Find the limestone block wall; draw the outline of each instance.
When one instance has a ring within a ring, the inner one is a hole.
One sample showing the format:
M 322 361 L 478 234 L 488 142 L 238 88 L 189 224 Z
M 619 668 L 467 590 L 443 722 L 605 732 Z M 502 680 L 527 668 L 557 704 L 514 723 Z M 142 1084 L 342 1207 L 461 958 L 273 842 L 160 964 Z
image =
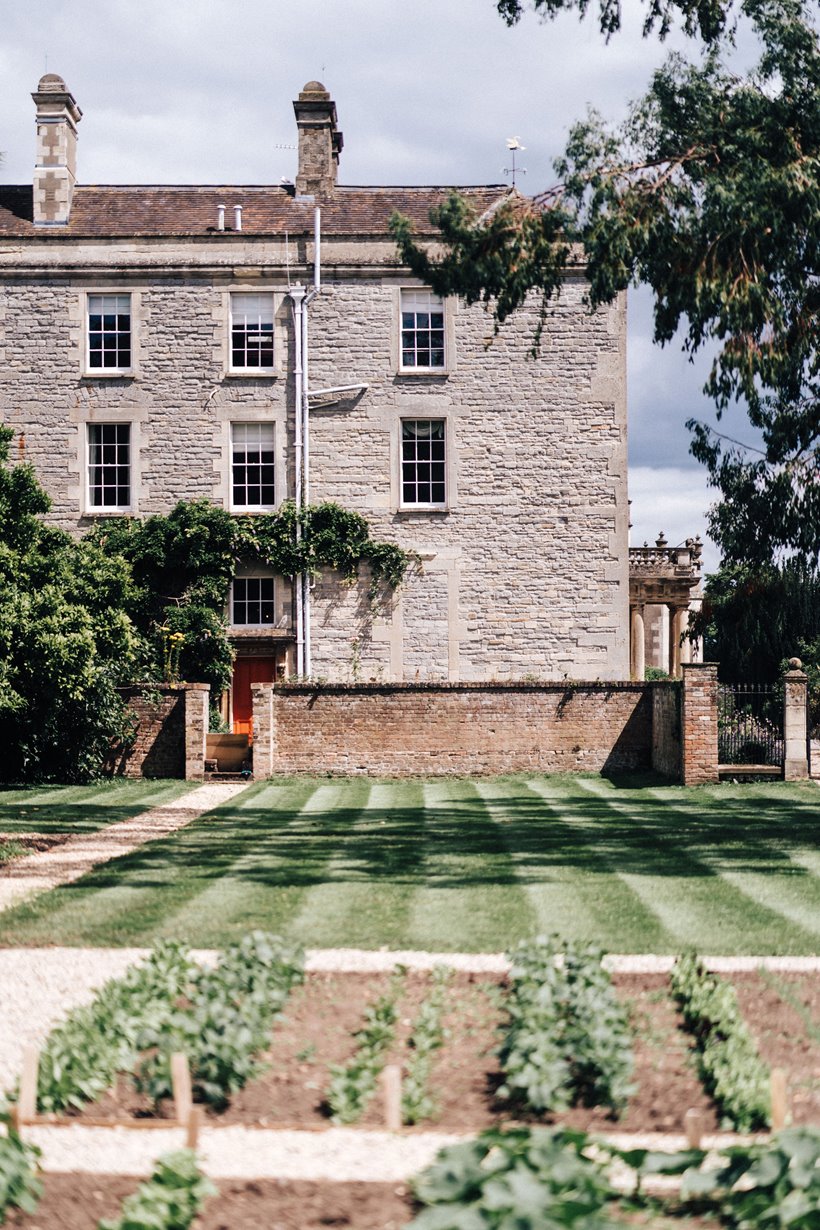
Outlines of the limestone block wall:
M 528 357 L 537 320 L 537 305 L 521 310 L 493 340 L 491 322 L 482 309 L 447 303 L 448 364 L 444 373 L 409 374 L 398 371 L 400 288 L 409 281 L 395 267 L 395 248 L 362 237 L 325 248 L 325 283 L 310 312 L 310 383 L 313 389 L 363 381 L 367 390 L 311 414 L 311 500 L 335 500 L 367 516 L 375 535 L 418 552 L 419 565 L 398 593 L 373 607 L 365 576 L 351 588 L 331 574 L 318 578 L 313 601 L 313 672 L 329 680 L 433 681 L 623 679 L 629 675 L 624 301 L 590 315 L 582 302 L 584 279 L 572 276 L 547 322 L 538 359 Z M 0 253 L 0 419 L 18 430 L 15 457 L 32 462 L 53 501 L 52 521 L 73 532 L 82 532 L 100 516 L 86 508 L 84 441 L 88 422 L 126 422 L 131 424 L 133 513 L 168 512 L 177 500 L 205 497 L 227 506 L 230 492 L 229 427 L 234 420 L 274 422 L 278 497 L 293 496 L 292 322 L 281 255 L 270 242 L 230 250 L 169 237 L 165 242 L 135 239 L 96 249 L 92 241 L 39 242 L 27 258 Z M 405 417 L 438 417 L 446 421 L 449 459 L 447 511 L 402 510 L 399 497 L 401 420 Z M 229 293 L 275 287 L 277 367 L 265 376 L 234 376 L 226 371 Z M 84 371 L 84 295 L 103 290 L 130 291 L 134 326 L 134 372 L 117 378 Z
M 418 552 L 422 562 L 368 634 L 363 618 L 357 632 L 360 677 L 405 680 L 627 678 L 626 475 L 623 369 L 623 304 L 590 316 L 582 304 L 583 282 L 571 281 L 549 321 L 539 359 L 528 358 L 535 325 L 535 309 L 522 311 L 487 348 L 490 325 L 484 312 L 451 305 L 452 362 L 445 374 L 409 375 L 397 371 L 397 349 L 383 343 L 397 328 L 397 281 L 384 279 L 369 286 L 330 281 L 313 309 L 311 320 L 311 382 L 319 387 L 367 381 L 367 393 L 313 414 L 311 432 L 311 496 L 349 504 L 366 514 L 376 534 Z M 449 452 L 447 511 L 424 512 L 401 509 L 399 484 L 400 424 L 404 417 L 444 418 Z M 315 591 L 314 671 L 326 679 L 350 678 L 350 610 L 361 599 L 343 595 L 328 580 Z

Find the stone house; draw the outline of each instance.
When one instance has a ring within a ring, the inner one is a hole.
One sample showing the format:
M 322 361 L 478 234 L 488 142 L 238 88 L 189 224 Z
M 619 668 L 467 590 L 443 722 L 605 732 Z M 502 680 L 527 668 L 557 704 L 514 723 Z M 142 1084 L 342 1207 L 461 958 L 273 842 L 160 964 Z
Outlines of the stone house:
M 436 242 L 428 211 L 445 200 L 450 187 L 343 186 L 336 181 L 343 144 L 334 103 L 322 85 L 310 81 L 294 103 L 299 149 L 296 182 L 269 186 L 85 186 L 77 182 L 77 138 L 82 112 L 60 76 L 46 73 L 36 89 L 36 159 L 32 185 L 0 187 L 0 419 L 16 430 L 19 456 L 33 463 L 53 502 L 52 521 L 79 534 L 101 517 L 166 512 L 179 500 L 206 497 L 237 513 L 265 512 L 308 490 L 311 502 L 335 501 L 366 516 L 375 535 L 416 551 L 421 562 L 393 596 L 373 609 L 365 577 L 352 587 L 325 573 L 307 588 L 254 567 L 238 567 L 227 613 L 237 651 L 231 718 L 238 731 L 250 728 L 250 683 L 300 673 L 335 681 L 621 680 L 629 677 L 625 357 L 625 301 L 589 314 L 583 303 L 584 270 L 575 267 L 547 323 L 538 358 L 529 356 L 539 305 L 521 311 L 494 336 L 488 313 L 452 298 L 442 302 L 402 268 L 387 223 L 394 209 L 411 217 L 422 240 Z M 480 215 L 512 191 L 503 185 L 460 188 Z

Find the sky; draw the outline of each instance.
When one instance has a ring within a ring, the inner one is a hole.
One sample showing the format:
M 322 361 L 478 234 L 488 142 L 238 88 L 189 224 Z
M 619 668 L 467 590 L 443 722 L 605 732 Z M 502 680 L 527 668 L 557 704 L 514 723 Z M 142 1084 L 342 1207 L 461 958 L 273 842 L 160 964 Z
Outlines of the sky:
M 640 0 L 625 0 L 625 27 L 607 43 L 592 20 L 566 14 L 546 24 L 530 13 L 509 30 L 490 0 L 170 0 L 0 0 L 0 79 L 4 84 L 0 132 L 0 182 L 30 183 L 34 157 L 34 106 L 30 95 L 44 71 L 62 75 L 84 113 L 79 130 L 78 177 L 79 183 L 274 183 L 295 176 L 296 138 L 292 101 L 307 80 L 321 79 L 335 100 L 345 141 L 339 179 L 346 184 L 457 184 L 509 182 L 507 138 L 516 135 L 527 149 L 518 158 L 520 190 L 534 194 L 556 181 L 551 162 L 562 151 L 570 125 L 593 106 L 612 122 L 624 117 L 629 101 L 642 95 L 653 70 L 675 49 L 695 50 L 674 31 L 665 44 L 642 38 Z M 674 343 L 661 350 L 651 342 L 651 300 L 641 290 L 630 292 L 628 364 L 630 487 L 633 546 L 654 541 L 661 530 L 672 545 L 705 530 L 705 511 L 712 500 L 702 467 L 689 456 L 688 418 L 715 419 L 701 390 L 709 368 L 708 356 L 691 363 Z M 705 567 L 716 567 L 717 553 L 707 541 Z

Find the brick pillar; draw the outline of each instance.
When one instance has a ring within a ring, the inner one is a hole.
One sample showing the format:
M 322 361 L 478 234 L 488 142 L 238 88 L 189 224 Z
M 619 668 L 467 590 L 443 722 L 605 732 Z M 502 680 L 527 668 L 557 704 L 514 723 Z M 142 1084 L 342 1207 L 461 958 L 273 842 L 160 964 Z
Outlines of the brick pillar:
M 206 745 L 206 739 L 209 723 L 209 685 L 201 682 L 181 685 L 184 696 L 185 764 L 185 780 L 204 780 Z
M 251 683 L 252 703 L 253 759 L 254 779 L 269 778 L 273 773 L 273 766 L 275 739 L 273 701 L 274 693 L 273 685 L 268 683 Z
M 682 666 L 683 686 L 681 713 L 681 745 L 682 781 L 684 785 L 706 784 L 718 781 L 718 742 L 717 663 L 689 663 Z
M 801 670 L 802 664 L 799 658 L 790 658 L 789 669 L 784 676 L 784 779 L 788 781 L 808 778 L 809 774 L 807 751 L 807 675 Z

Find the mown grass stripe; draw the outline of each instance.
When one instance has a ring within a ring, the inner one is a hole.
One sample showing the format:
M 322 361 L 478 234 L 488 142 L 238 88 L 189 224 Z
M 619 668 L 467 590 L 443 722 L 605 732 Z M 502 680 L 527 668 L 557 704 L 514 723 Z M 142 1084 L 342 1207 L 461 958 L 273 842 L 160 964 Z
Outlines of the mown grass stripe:
M 614 951 L 654 951 L 656 945 L 668 944 L 668 935 L 658 919 L 629 886 L 613 876 L 609 858 L 598 846 L 596 828 L 589 820 L 582 824 L 574 819 L 568 805 L 566 780 L 562 778 L 559 790 L 551 795 L 540 788 L 544 779 L 525 779 L 515 801 L 501 783 L 483 782 L 478 786 L 483 798 L 502 828 L 520 881 L 527 891 L 538 933 L 596 942 Z M 621 944 L 640 945 L 622 949 Z
M 212 928 L 214 918 L 218 918 L 220 928 L 236 936 L 258 925 L 258 917 L 264 916 L 266 930 L 285 931 L 311 887 L 324 878 L 333 851 L 323 828 L 323 818 L 329 814 L 341 814 L 345 790 L 342 782 L 305 782 L 266 784 L 257 791 L 239 796 L 215 817 L 221 828 L 229 821 L 239 830 L 251 824 L 254 839 L 243 844 L 239 854 L 216 880 L 212 878 L 162 923 L 157 933 L 168 938 L 203 934 Z
M 665 800 L 656 789 L 649 800 L 642 791 L 640 802 L 628 791 L 617 791 L 603 779 L 579 779 L 579 789 L 603 800 L 627 822 L 630 838 L 620 857 L 636 859 L 640 864 L 634 880 L 675 938 L 675 949 L 690 946 L 714 953 L 730 953 L 747 950 L 780 953 L 812 950 L 813 930 L 805 925 L 806 915 L 816 908 L 810 902 L 819 897 L 818 888 L 806 879 L 797 889 L 776 871 L 784 866 L 783 852 L 776 852 L 749 829 L 750 815 L 742 829 L 724 824 L 716 831 L 713 819 L 704 824 L 699 811 L 676 803 L 676 787 L 669 787 Z M 767 868 L 763 874 L 746 876 L 732 871 L 727 860 L 758 861 Z M 784 902 L 784 893 L 794 899 Z
M 517 879 L 513 861 L 496 824 L 473 782 L 438 779 L 423 783 L 425 860 L 422 868 L 423 882 L 415 891 L 407 932 L 407 946 L 432 951 L 456 950 L 463 937 L 468 936 L 470 951 L 494 951 L 509 945 L 511 936 L 531 934 L 534 924 L 530 903 Z
M 255 796 L 267 787 L 263 785 L 244 792 L 233 801 L 211 812 L 168 837 L 150 843 L 89 873 L 76 882 L 53 890 L 0 915 L 0 943 L 53 943 L 56 935 L 67 944 L 146 944 L 158 934 L 168 917 L 178 912 L 186 901 L 200 894 L 210 883 L 217 882 L 244 853 L 256 849 L 283 821 L 263 803 L 256 818 L 248 817 Z M 284 818 L 298 810 L 315 788 L 315 782 L 301 781 L 286 785 L 278 795 L 278 807 Z M 175 931 L 175 936 L 198 945 L 216 944 L 231 930 L 216 913 L 193 935 Z
M 79 833 L 97 831 L 115 822 L 135 816 L 160 804 L 180 799 L 192 789 L 192 784 L 179 781 L 149 782 L 123 779 L 95 786 L 51 787 L 39 789 L 0 790 L 0 832 L 14 832 Z
M 421 789 L 419 782 L 367 783 L 361 778 L 347 783 L 349 822 L 338 834 L 335 853 L 327 863 L 325 881 L 308 891 L 297 916 L 290 921 L 288 936 L 316 947 L 335 945 L 366 947 L 396 944 L 403 938 L 423 845 L 418 838 L 422 806 Z

